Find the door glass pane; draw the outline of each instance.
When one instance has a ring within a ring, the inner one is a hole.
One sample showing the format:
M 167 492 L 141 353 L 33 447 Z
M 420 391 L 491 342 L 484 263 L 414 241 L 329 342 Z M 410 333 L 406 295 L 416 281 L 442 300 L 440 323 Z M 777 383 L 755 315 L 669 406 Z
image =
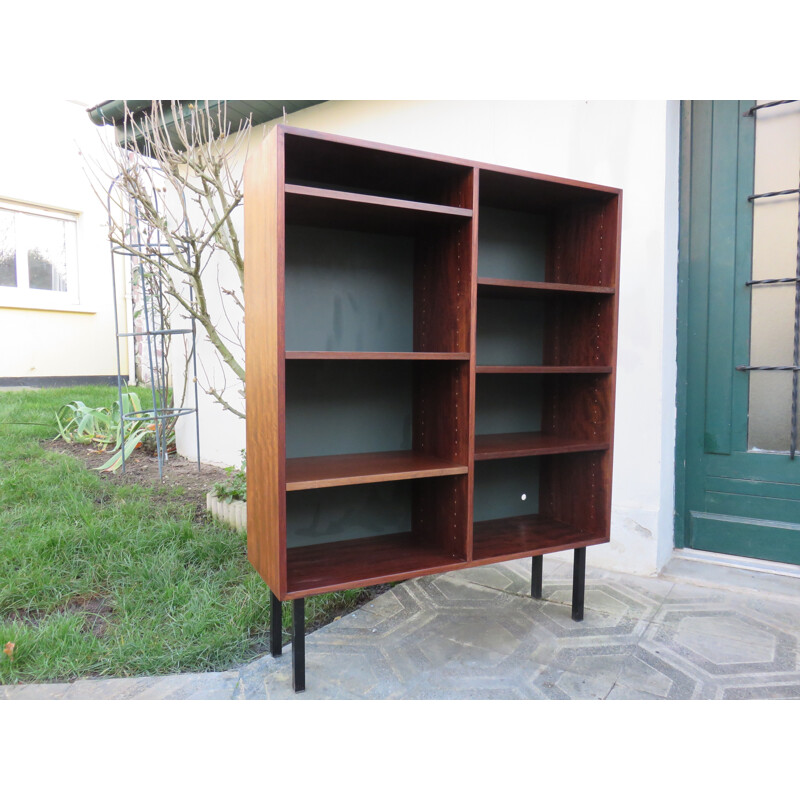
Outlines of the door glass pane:
M 14 216 L 12 212 L 0 209 L 0 286 L 17 287 L 16 258 L 16 249 L 14 227 Z
M 756 408 L 757 414 L 751 411 L 749 419 L 749 451 L 788 452 L 790 439 L 791 401 L 792 378 L 789 372 L 754 372 L 750 372 L 750 409 Z
M 66 223 L 62 220 L 39 216 L 27 215 L 27 224 L 30 243 L 28 253 L 29 284 L 31 288 L 67 292 L 67 270 Z
M 800 104 L 788 104 L 756 111 L 755 194 L 797 188 L 800 175 Z M 798 194 L 753 200 L 753 280 L 794 277 L 796 273 L 798 240 Z M 750 364 L 754 366 L 791 366 L 793 361 L 795 288 L 793 284 L 757 286 L 751 288 L 751 343 Z M 750 371 L 750 382 L 748 447 L 752 450 L 787 452 L 790 443 L 792 372 L 766 372 Z

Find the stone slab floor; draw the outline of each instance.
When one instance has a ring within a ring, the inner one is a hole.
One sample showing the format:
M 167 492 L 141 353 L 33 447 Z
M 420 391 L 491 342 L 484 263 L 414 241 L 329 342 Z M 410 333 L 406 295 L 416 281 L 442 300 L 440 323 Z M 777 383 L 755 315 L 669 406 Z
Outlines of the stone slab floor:
M 277 660 L 268 655 L 240 668 L 218 673 L 128 679 L 80 680 L 74 683 L 0 687 L 0 699 L 528 699 L 800 699 L 800 578 L 752 573 L 688 562 L 669 567 L 661 577 L 645 578 L 587 568 L 585 618 L 581 623 L 571 620 L 571 564 L 545 557 L 543 600 L 530 598 L 530 559 L 407 581 L 359 610 L 309 635 L 306 640 L 306 692 L 295 695 L 292 690 L 290 645 Z

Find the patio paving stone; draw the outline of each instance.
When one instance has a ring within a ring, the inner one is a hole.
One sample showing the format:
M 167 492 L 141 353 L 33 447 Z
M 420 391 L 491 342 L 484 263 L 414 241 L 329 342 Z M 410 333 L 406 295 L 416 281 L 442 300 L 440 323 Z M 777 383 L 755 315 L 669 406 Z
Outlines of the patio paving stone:
M 571 620 L 571 564 L 545 558 L 543 600 L 530 598 L 530 559 L 431 576 L 399 584 L 361 608 L 306 636 L 306 691 L 296 695 L 292 688 L 291 644 L 284 646 L 282 657 L 264 656 L 225 672 L 0 687 L 0 699 L 287 699 L 599 699 L 622 700 L 693 699 L 800 699 L 800 579 L 792 583 L 783 575 L 772 584 L 762 572 L 755 581 L 706 564 L 703 574 L 694 563 L 684 579 L 673 570 L 655 579 L 587 568 L 585 618 L 581 623 Z

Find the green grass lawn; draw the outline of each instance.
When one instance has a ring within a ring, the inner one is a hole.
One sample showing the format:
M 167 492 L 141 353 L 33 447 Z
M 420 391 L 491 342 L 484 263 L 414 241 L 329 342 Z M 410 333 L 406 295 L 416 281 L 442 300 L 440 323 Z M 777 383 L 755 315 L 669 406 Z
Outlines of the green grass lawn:
M 109 406 L 116 397 L 116 388 L 94 386 L 0 393 L 0 683 L 64 681 L 91 676 L 131 676 L 228 669 L 268 650 L 269 603 L 267 587 L 246 560 L 245 535 L 208 521 L 194 522 L 195 508 L 181 500 L 180 489 L 113 484 L 73 457 L 45 450 L 39 442 L 57 435 L 54 413 L 63 403 L 79 398 L 90 406 Z M 361 591 L 349 591 L 307 599 L 307 625 L 357 606 L 365 596 Z M 168 502 L 152 503 L 153 492 L 169 493 Z M 13 660 L 2 652 L 7 642 L 13 642 Z M 288 630 L 290 604 L 286 604 L 284 626 Z

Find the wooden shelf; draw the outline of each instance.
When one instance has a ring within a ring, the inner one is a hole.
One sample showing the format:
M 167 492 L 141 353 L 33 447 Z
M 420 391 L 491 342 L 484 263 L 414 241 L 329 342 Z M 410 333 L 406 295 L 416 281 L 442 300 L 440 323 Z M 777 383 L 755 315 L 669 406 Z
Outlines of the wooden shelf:
M 471 563 L 488 563 L 587 546 L 607 542 L 609 537 L 592 534 L 565 523 L 554 520 L 539 514 L 528 515 L 476 522 L 473 526 L 473 557 Z
M 580 294 L 613 295 L 615 291 L 614 287 L 581 285 L 576 284 L 483 278 L 478 277 L 478 296 L 503 297 L 516 298 L 550 293 L 565 294 L 573 293 Z
M 315 187 L 286 184 L 285 189 L 287 223 L 363 230 L 396 234 L 413 232 L 420 227 L 468 221 L 474 216 L 471 209 L 368 195 Z
M 423 544 L 408 532 L 292 548 L 286 550 L 287 574 L 287 599 L 349 588 L 396 581 L 427 574 L 442 572 L 464 564 L 464 560 L 444 553 L 432 546 Z
M 468 473 L 468 467 L 415 451 L 391 451 L 384 452 L 296 458 L 286 460 L 286 491 L 295 491 L 328 487 L 463 474 Z
M 286 351 L 286 359 L 293 360 L 386 360 L 419 361 L 468 361 L 470 357 L 469 353 L 429 352 L 388 352 L 348 351 Z
M 561 436 L 539 432 L 528 432 L 526 433 L 494 434 L 475 435 L 475 460 L 484 460 L 567 453 L 608 450 L 610 443 L 582 438 Z
M 511 374 L 515 373 L 534 374 L 607 374 L 612 372 L 612 366 L 543 366 L 537 365 L 531 366 L 499 365 L 477 365 L 475 369 L 476 373 L 487 374 Z

